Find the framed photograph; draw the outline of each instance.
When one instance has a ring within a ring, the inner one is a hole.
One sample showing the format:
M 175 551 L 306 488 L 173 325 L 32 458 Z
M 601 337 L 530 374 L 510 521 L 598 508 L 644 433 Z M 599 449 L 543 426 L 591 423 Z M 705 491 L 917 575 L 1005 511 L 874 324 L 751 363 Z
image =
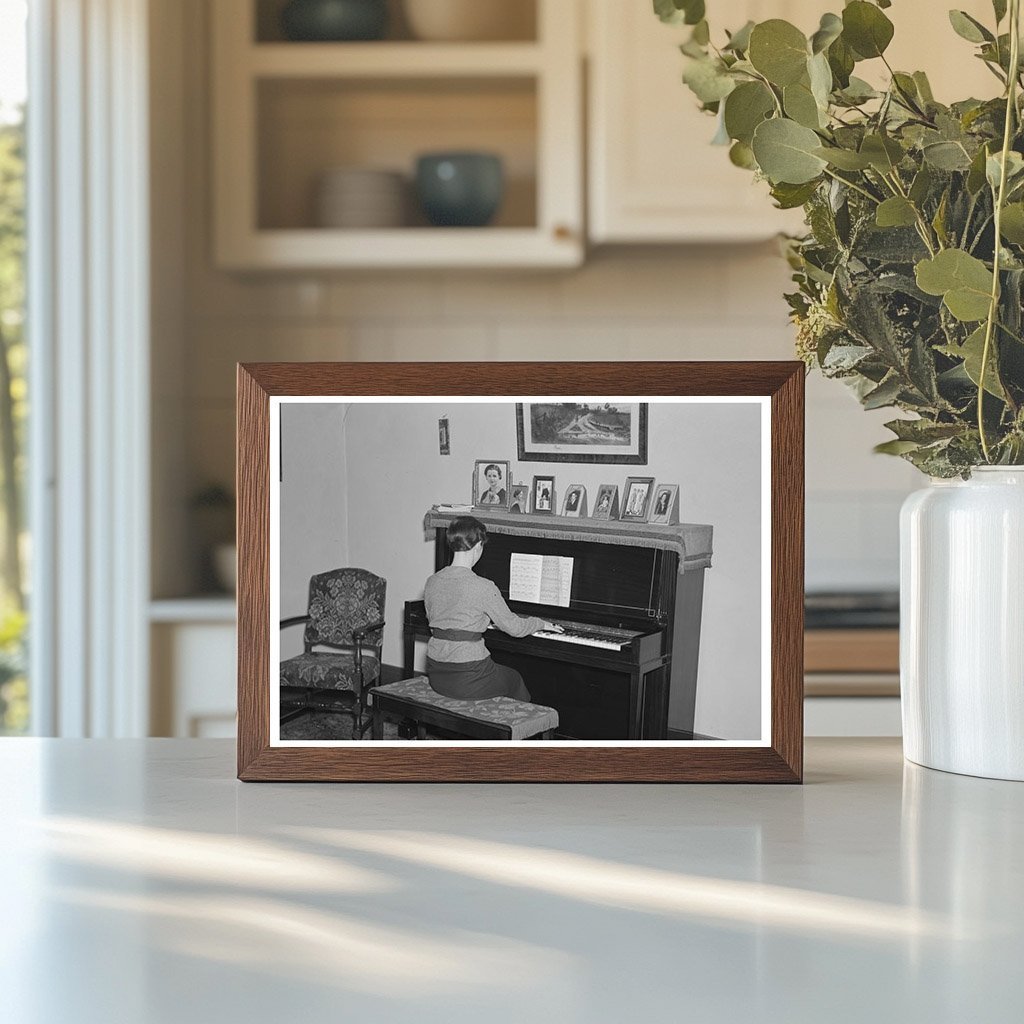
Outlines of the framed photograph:
M 613 463 L 645 466 L 648 461 L 648 403 L 581 402 L 516 403 L 516 424 L 519 462 Z
M 618 485 L 608 484 L 601 484 L 598 490 L 592 518 L 604 520 L 617 520 L 619 516 L 619 490 Z
M 679 484 L 661 484 L 655 489 L 654 496 L 649 522 L 655 525 L 672 525 L 679 522 Z
M 642 523 L 647 522 L 655 481 L 654 477 L 629 477 L 624 487 L 620 516 L 620 520 Z
M 530 495 L 530 489 L 529 485 L 523 484 L 517 484 L 512 487 L 511 491 L 510 512 L 520 514 L 525 514 L 529 513 L 530 509 L 529 499 Z
M 510 463 L 506 461 L 484 460 L 476 460 L 473 473 L 473 508 L 488 509 L 493 511 L 508 510 L 510 505 L 511 483 Z
M 563 517 L 574 518 L 587 518 L 587 497 L 586 488 L 581 484 L 572 484 L 567 489 L 564 496 L 561 513 Z
M 532 513 L 537 514 L 555 514 L 556 506 L 555 476 L 538 476 L 534 475 L 533 479 L 532 492 Z
M 803 598 L 803 366 L 799 363 L 643 363 L 423 363 L 251 364 L 238 368 L 238 776 L 245 781 L 374 781 L 799 782 L 802 776 Z M 648 454 L 651 476 L 631 480 L 624 493 L 601 481 L 605 466 L 577 466 L 570 489 L 597 496 L 594 518 L 556 516 L 555 477 L 538 475 L 527 488 L 542 504 L 541 515 L 501 515 L 498 503 L 473 507 L 487 492 L 522 498 L 506 460 L 482 459 L 462 466 L 439 450 L 437 421 L 447 417 L 451 433 L 480 440 L 484 452 L 511 450 L 515 405 L 535 394 L 562 406 L 617 407 L 639 400 L 651 408 Z M 656 498 L 655 479 L 685 481 L 700 493 L 701 521 L 661 529 L 612 515 L 616 499 L 647 516 Z M 529 617 L 572 624 L 575 636 L 525 635 L 515 621 Z M 455 504 L 473 470 L 474 505 Z

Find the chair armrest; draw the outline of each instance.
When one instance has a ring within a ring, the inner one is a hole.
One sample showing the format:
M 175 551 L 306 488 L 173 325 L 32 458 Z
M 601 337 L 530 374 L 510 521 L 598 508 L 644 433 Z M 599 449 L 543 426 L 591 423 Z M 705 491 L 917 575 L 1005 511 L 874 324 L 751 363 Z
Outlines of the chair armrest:
M 309 622 L 310 616 L 308 615 L 296 616 L 281 620 L 280 625 L 281 629 Z
M 381 621 L 367 625 L 352 631 L 353 641 L 357 644 L 370 633 L 383 629 L 386 621 L 382 620 Z

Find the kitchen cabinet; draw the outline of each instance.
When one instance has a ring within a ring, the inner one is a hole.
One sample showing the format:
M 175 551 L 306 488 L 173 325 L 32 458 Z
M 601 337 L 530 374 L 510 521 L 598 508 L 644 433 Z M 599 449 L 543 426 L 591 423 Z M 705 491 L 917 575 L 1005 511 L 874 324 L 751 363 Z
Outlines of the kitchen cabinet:
M 212 115 L 214 246 L 217 265 L 230 269 L 575 266 L 583 259 L 582 71 L 578 5 L 564 0 L 536 0 L 534 38 L 484 42 L 423 43 L 404 34 L 374 42 L 292 42 L 280 37 L 277 0 L 219 0 L 211 6 L 213 41 L 213 110 Z M 319 227 L 313 198 L 324 175 L 341 167 L 400 172 L 410 184 L 418 154 L 468 150 L 497 153 L 503 160 L 506 182 L 504 201 L 493 225 L 479 228 L 431 227 L 410 199 L 402 227 L 356 228 Z
M 588 139 L 589 233 L 592 243 L 752 241 L 803 229 L 800 211 L 776 211 L 767 194 L 767 186 L 730 163 L 726 148 L 709 145 L 717 127 L 714 120 L 698 110 L 694 97 L 680 81 L 684 62 L 678 49 L 690 29 L 660 24 L 647 0 L 588 0 Z M 973 56 L 971 45 L 954 34 L 943 8 L 924 0 L 901 0 L 886 11 L 897 29 L 888 56 L 894 67 L 928 71 L 937 98 L 944 101 L 997 94 L 998 84 Z M 708 15 L 714 39 L 752 19 L 786 18 L 809 34 L 816 29 L 822 12 L 844 6 L 819 0 L 708 0 Z M 958 5 L 986 23 L 993 21 L 989 0 L 970 0 Z M 858 64 L 858 74 L 878 84 L 888 74 L 880 61 Z

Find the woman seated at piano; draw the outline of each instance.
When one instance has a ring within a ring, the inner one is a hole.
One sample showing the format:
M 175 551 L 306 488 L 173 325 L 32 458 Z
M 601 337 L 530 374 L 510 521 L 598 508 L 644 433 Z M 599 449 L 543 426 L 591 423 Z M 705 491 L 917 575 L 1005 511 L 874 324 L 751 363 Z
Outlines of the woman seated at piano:
M 510 610 L 493 582 L 477 575 L 472 569 L 482 555 L 487 536 L 486 526 L 472 516 L 455 518 L 447 529 L 447 541 L 453 553 L 452 563 L 427 579 L 423 599 L 431 632 L 427 650 L 427 674 L 431 686 L 436 692 L 449 697 L 473 701 L 502 695 L 529 702 L 530 695 L 519 672 L 492 660 L 482 637 L 490 624 L 513 637 L 523 637 L 541 630 L 561 632 L 561 627 L 536 617 L 520 617 Z

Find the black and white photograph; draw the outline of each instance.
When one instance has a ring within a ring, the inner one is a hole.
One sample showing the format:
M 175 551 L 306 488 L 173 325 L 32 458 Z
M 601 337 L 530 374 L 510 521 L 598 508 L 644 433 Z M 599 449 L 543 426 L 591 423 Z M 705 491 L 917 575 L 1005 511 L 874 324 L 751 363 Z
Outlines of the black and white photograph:
M 550 402 L 520 403 L 516 405 L 516 420 L 518 455 L 520 461 L 591 463 L 647 464 L 648 425 L 648 403 L 614 403 L 606 401 L 590 402 Z
M 509 508 L 510 498 L 510 463 L 506 461 L 477 460 L 473 473 L 473 503 L 475 507 L 494 510 Z
M 527 514 L 530 510 L 529 500 L 530 494 L 530 487 L 526 484 L 513 484 L 511 491 L 510 505 L 509 512 L 519 514 Z
M 593 518 L 606 520 L 617 519 L 619 512 L 618 485 L 608 484 L 602 484 L 598 490 L 593 514 Z
M 580 484 L 572 484 L 566 489 L 561 516 L 569 518 L 576 518 L 587 517 L 587 504 L 586 489 Z
M 625 521 L 646 522 L 648 518 L 651 502 L 651 497 L 655 482 L 654 477 L 629 477 L 623 489 L 623 498 L 620 519 Z
M 679 484 L 659 484 L 656 490 L 649 522 L 656 525 L 670 525 L 678 521 L 678 506 Z
M 533 480 L 532 491 L 533 495 L 532 510 L 533 514 L 554 514 L 556 506 L 555 477 L 534 475 Z
M 441 457 L 435 437 L 441 404 L 431 399 L 283 398 L 273 399 L 272 460 L 280 460 L 282 480 L 271 474 L 272 742 L 281 746 L 373 744 L 756 745 L 770 742 L 770 672 L 766 651 L 770 615 L 765 589 L 768 582 L 767 400 L 757 398 L 661 399 L 649 403 L 649 466 L 665 478 L 695 480 L 685 523 L 659 527 L 645 522 L 655 496 L 655 477 L 631 478 L 621 493 L 626 518 L 611 520 L 618 485 L 606 484 L 601 464 L 574 465 L 559 516 L 554 475 L 533 475 L 533 510 L 525 508 L 526 470 L 504 459 Z M 511 400 L 444 399 L 451 433 L 472 438 L 479 453 L 514 449 L 516 415 Z M 595 518 L 583 516 L 588 487 L 596 497 Z M 465 503 L 465 482 L 472 476 L 474 502 Z M 513 498 L 524 514 L 508 514 Z

